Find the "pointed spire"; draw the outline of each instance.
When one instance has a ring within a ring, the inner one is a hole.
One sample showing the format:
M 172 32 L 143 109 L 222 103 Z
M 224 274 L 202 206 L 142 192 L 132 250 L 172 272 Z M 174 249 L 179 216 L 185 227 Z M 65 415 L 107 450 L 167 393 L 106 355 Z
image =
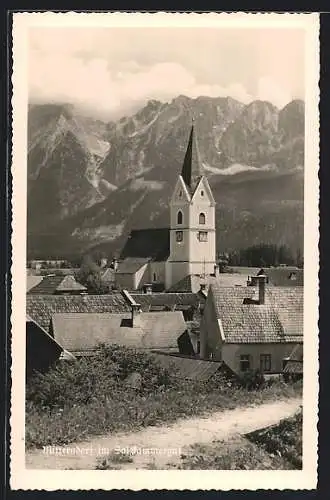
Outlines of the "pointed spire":
M 198 152 L 197 148 L 196 139 L 194 139 L 194 118 L 192 118 L 192 125 L 187 148 L 182 167 L 181 175 L 185 183 L 190 191 L 193 191 L 196 186 L 198 181 L 202 175 L 199 160 Z

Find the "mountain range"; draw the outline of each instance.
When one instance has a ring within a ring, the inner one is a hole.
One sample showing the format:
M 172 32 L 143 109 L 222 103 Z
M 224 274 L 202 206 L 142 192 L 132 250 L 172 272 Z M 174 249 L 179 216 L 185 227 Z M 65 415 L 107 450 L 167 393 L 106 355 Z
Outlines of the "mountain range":
M 28 257 L 67 256 L 88 251 L 94 248 L 102 248 L 110 254 L 119 251 L 131 229 L 168 226 L 168 202 L 177 177 L 180 172 L 192 121 L 194 119 L 200 161 L 211 185 L 217 205 L 217 251 L 229 251 L 260 242 L 287 244 L 293 252 L 303 248 L 304 133 L 304 102 L 296 99 L 280 110 L 269 102 L 257 101 L 245 105 L 231 98 L 200 97 L 196 99 L 180 96 L 167 103 L 151 100 L 134 115 L 107 123 L 83 114 L 71 104 L 30 104 L 28 111 Z

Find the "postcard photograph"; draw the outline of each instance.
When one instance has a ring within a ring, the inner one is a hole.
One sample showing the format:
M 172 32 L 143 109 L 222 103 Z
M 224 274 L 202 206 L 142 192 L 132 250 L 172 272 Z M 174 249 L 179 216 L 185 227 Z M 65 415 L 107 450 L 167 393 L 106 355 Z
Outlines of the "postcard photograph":
M 11 481 L 12 489 L 311 489 L 316 487 L 318 382 L 318 99 L 319 59 L 317 14 L 197 14 L 47 13 L 13 13 L 13 149 L 12 320 Z

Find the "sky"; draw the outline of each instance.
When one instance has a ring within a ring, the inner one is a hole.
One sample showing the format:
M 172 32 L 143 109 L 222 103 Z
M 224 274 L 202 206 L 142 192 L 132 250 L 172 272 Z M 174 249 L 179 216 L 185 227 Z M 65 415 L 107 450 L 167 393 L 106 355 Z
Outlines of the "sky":
M 68 102 L 84 108 L 89 114 L 114 119 L 133 113 L 151 99 L 167 102 L 182 94 L 194 98 L 201 95 L 213 97 L 232 97 L 246 104 L 256 99 L 266 100 L 281 108 L 295 98 L 304 99 L 304 30 L 297 28 L 252 28 L 248 29 L 226 28 L 109 28 L 35 27 L 29 29 L 28 48 L 28 77 L 30 102 L 46 103 L 53 102 Z

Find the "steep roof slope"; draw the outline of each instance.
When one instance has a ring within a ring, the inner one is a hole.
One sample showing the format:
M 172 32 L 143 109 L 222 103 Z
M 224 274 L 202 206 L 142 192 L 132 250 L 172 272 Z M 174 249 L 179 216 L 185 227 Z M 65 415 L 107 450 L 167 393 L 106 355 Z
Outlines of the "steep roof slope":
M 54 314 L 52 318 L 52 331 L 55 339 L 59 342 L 69 351 L 77 354 L 95 350 L 100 344 L 116 344 L 131 347 L 147 349 L 178 349 L 177 339 L 186 331 L 186 325 L 181 312 L 155 313 L 142 313 L 137 317 L 137 325 L 133 327 L 129 315 L 124 313 L 116 314 L 98 313 L 68 313 Z
M 48 331 L 51 318 L 55 313 L 121 313 L 130 311 L 130 308 L 121 294 L 117 293 L 116 294 L 75 296 L 65 295 L 27 295 L 27 314 L 42 327 Z
M 266 289 L 265 304 L 244 303 L 245 299 L 255 299 L 255 291 L 249 287 L 234 287 L 222 288 L 213 284 L 210 289 L 210 300 L 214 301 L 217 318 L 221 323 L 226 342 L 233 343 L 285 342 L 302 341 L 303 329 L 303 291 L 301 287 L 292 288 L 282 287 L 272 287 Z

